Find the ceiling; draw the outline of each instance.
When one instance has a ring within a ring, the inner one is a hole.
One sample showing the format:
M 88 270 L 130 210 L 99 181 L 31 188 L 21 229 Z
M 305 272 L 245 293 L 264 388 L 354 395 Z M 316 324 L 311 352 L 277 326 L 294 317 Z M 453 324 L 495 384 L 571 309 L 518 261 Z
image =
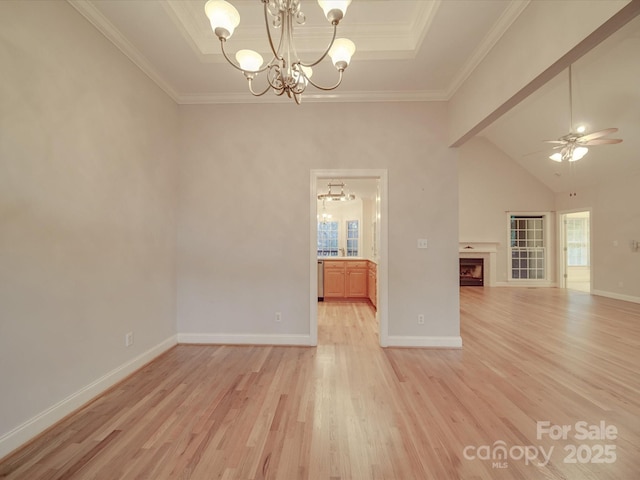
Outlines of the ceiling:
M 338 36 L 353 39 L 357 49 L 341 86 L 332 92 L 306 91 L 303 101 L 448 101 L 528 4 L 530 0 L 354 0 L 338 29 Z M 555 139 L 567 133 L 569 128 L 568 84 L 566 74 L 561 74 L 480 133 L 553 190 L 559 192 L 590 185 L 604 178 L 640 171 L 640 87 L 640 20 L 639 16 L 576 63 L 574 67 L 574 118 L 586 124 L 589 131 L 618 126 L 622 144 L 597 146 L 569 172 L 547 158 L 550 151 L 542 140 Z M 243 75 L 228 65 L 220 53 L 219 44 L 204 13 L 204 0 L 67 0 L 178 103 L 217 103 L 286 102 L 290 100 L 270 94 L 257 98 L 249 94 Z M 268 59 L 264 29 L 262 5 L 259 0 L 230 0 L 240 13 L 241 23 L 227 43 L 227 50 L 232 53 L 243 48 L 255 49 Z M 304 61 L 314 60 L 326 46 L 332 31 L 316 1 L 302 0 L 302 9 L 307 18 L 306 25 L 296 28 L 296 45 Z M 329 60 L 314 68 L 314 81 L 324 85 L 334 84 L 338 74 Z
M 640 16 L 638 16 L 577 61 L 572 65 L 573 115 L 574 128 L 584 124 L 587 133 L 615 126 L 619 131 L 605 138 L 623 138 L 621 144 L 592 146 L 586 156 L 578 162 L 556 163 L 547 157 L 554 151 L 551 144 L 544 144 L 541 140 L 554 140 L 570 131 L 569 81 L 568 69 L 558 75 L 480 133 L 555 192 L 571 192 L 624 176 L 640 174 Z

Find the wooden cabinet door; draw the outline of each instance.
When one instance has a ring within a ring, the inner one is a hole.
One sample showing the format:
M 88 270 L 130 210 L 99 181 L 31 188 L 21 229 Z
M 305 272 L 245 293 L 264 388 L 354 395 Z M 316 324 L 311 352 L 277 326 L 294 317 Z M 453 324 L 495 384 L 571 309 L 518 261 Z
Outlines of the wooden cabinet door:
M 347 268 L 347 287 L 346 296 L 352 298 L 367 298 L 367 285 L 368 281 L 366 268 L 357 268 L 351 269 Z
M 325 298 L 341 298 L 345 297 L 345 271 L 344 267 L 334 268 L 336 267 L 327 268 L 325 264 L 324 275 L 324 294 Z
M 377 305 L 377 273 L 375 264 L 370 264 L 368 272 L 368 297 L 375 308 Z

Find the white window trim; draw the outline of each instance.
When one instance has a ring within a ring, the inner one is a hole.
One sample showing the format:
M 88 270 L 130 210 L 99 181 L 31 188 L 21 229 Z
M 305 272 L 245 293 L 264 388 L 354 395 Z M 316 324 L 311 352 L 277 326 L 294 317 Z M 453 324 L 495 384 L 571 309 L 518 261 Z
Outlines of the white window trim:
M 551 283 L 551 269 L 552 265 L 551 260 L 552 255 L 551 242 L 551 216 L 552 212 L 548 211 L 506 211 L 506 234 L 507 238 L 506 247 L 507 280 L 510 284 L 523 286 L 527 285 L 544 286 L 549 286 Z M 521 279 L 512 277 L 512 267 L 511 228 L 511 216 L 539 216 L 543 217 L 544 242 L 545 256 L 545 277 L 542 279 Z

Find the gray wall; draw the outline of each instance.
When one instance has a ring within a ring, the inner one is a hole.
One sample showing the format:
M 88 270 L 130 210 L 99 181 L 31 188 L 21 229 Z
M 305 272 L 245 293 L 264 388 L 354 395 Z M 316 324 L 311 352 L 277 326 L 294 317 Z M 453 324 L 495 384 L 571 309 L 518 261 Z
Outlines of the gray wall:
M 175 334 L 175 194 L 177 107 L 167 96 L 66 2 L 4 2 L 0 2 L 0 195 L 0 415 L 0 457 L 140 364 L 139 359 Z M 125 348 L 124 338 L 127 331 L 134 332 L 135 345 Z
M 460 203 L 459 218 L 460 242 L 498 242 L 496 258 L 497 267 L 496 278 L 497 284 L 504 284 L 508 278 L 508 233 L 507 212 L 555 212 L 555 197 L 552 191 L 536 179 L 492 143 L 483 137 L 476 137 L 459 148 L 459 181 Z M 549 250 L 551 263 L 550 282 L 556 282 L 556 254 L 555 245 L 551 244 Z M 555 244 L 555 215 L 551 213 L 552 220 L 549 226 L 552 231 L 552 239 Z
M 182 150 L 180 169 L 178 244 L 178 328 L 179 334 L 284 335 L 309 335 L 309 216 L 310 196 L 309 173 L 311 169 L 389 169 L 389 336 L 459 336 L 457 269 L 457 183 L 456 152 L 446 146 L 446 103 L 398 104 L 342 104 L 198 106 L 180 106 Z M 428 237 L 430 249 L 418 251 L 416 241 Z M 425 325 L 417 326 L 417 313 L 426 315 Z M 283 323 L 273 322 L 275 311 L 282 312 Z
M 591 267 L 593 293 L 640 303 L 640 250 L 634 252 L 630 247 L 631 240 L 640 241 L 640 201 L 638 193 L 640 184 L 640 172 L 619 179 L 586 189 L 579 190 L 576 197 L 569 197 L 567 192 L 556 195 L 556 203 L 558 211 L 591 210 Z

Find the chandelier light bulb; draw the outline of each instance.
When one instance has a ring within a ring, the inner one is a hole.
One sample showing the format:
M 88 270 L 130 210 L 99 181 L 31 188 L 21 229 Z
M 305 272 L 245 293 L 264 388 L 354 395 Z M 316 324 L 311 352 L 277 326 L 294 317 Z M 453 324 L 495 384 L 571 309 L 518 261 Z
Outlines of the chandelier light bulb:
M 336 39 L 338 24 L 345 14 L 351 0 L 317 0 L 334 30 L 329 42 L 315 61 L 299 58 L 294 41 L 294 27 L 305 24 L 306 17 L 300 8 L 301 0 L 261 0 L 263 10 L 267 41 L 273 56 L 265 63 L 263 57 L 255 51 L 243 49 L 238 51 L 233 59 L 228 55 L 225 45 L 240 22 L 240 16 L 237 10 L 226 0 L 208 0 L 205 5 L 205 13 L 215 34 L 219 39 L 221 52 L 226 60 L 235 68 L 243 73 L 247 80 L 250 93 L 255 96 L 261 96 L 272 90 L 277 95 L 285 94 L 299 105 L 308 84 L 321 91 L 332 91 L 342 84 L 344 70 L 348 67 L 355 50 L 355 44 L 347 39 Z M 338 71 L 336 84 L 326 86 L 315 83 L 311 78 L 313 72 L 311 68 L 324 60 L 326 56 L 330 57 Z M 259 89 L 255 89 L 254 79 L 260 72 L 265 72 L 263 85 Z M 274 32 L 280 31 L 279 41 L 275 41 Z
M 335 66 L 340 70 L 344 70 L 349 64 L 352 56 L 355 52 L 356 48 L 354 43 L 350 40 L 345 38 L 340 38 L 335 40 L 329 52 L 329 54 Z
M 252 50 L 245 49 L 239 50 L 236 54 L 236 59 L 244 72 L 249 73 L 254 73 L 258 71 L 261 67 L 263 63 L 263 57 L 258 53 Z
M 548 157 L 552 160 L 556 162 L 561 162 L 562 160 L 562 154 L 558 152 L 557 152 Z
M 240 15 L 234 6 L 223 0 L 208 0 L 205 6 L 205 12 L 210 21 L 212 29 L 218 38 L 224 38 L 225 40 L 231 37 L 235 29 L 240 24 Z
M 311 78 L 311 77 L 313 73 L 313 69 L 311 67 L 307 67 L 302 65 L 300 67 L 301 69 L 304 73 L 307 78 Z
M 318 3 L 323 10 L 328 20 L 332 23 L 339 23 L 346 14 L 347 9 L 351 2 L 351 0 L 318 0 Z
M 297 68 L 292 71 L 292 77 L 295 83 L 298 84 L 301 82 L 305 85 L 305 88 L 308 83 L 308 79 L 310 79 L 313 73 L 313 69 L 311 67 L 307 67 L 302 65 L 297 65 Z M 304 74 L 303 76 L 299 70 L 301 70 Z

